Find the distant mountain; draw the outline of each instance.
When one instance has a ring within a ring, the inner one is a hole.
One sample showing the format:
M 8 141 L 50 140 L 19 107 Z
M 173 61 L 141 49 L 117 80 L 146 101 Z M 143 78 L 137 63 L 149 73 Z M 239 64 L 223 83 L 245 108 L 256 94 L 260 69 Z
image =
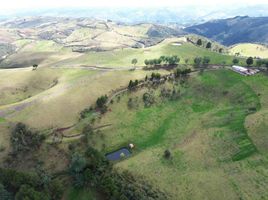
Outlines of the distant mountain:
M 268 17 L 251 17 L 245 16 L 243 17 L 240 16 L 232 18 L 215 20 L 211 21 L 201 24 L 188 27 L 184 30 L 188 32 L 204 36 L 219 42 L 225 45 L 232 45 L 238 43 L 248 43 L 246 42 L 255 43 L 268 43 Z
M 0 9 L 0 19 L 2 18 L 9 19 L 13 17 L 40 16 L 63 17 L 79 18 L 84 17 L 105 20 L 109 19 L 118 22 L 131 24 L 144 23 L 151 23 L 165 25 L 176 24 L 179 26 L 186 26 L 203 23 L 204 22 L 215 19 L 220 19 L 232 17 L 239 15 L 246 15 L 254 17 L 268 16 L 268 4 L 261 5 L 233 4 L 232 5 L 220 6 L 216 5 L 212 6 L 201 5 L 195 6 L 167 7 L 118 7 L 120 8 L 112 7 L 85 7 L 81 8 L 77 7 L 73 8 L 43 8 L 27 10 L 28 9 L 23 10 L 6 12 Z

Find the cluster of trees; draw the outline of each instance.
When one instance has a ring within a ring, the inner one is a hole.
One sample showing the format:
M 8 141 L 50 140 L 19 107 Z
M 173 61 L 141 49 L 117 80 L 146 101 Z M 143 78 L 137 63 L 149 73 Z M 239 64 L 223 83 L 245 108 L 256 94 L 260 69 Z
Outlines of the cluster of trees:
M 96 100 L 96 104 L 95 108 L 91 106 L 87 108 L 86 108 L 80 112 L 80 119 L 84 119 L 85 118 L 95 109 L 95 110 L 99 110 L 102 114 L 103 113 L 107 112 L 107 105 L 106 105 L 108 101 L 108 97 L 107 95 L 103 95 Z
M 138 80 L 132 81 L 131 79 L 128 86 L 129 91 L 130 90 L 131 90 L 135 88 L 139 83 Z
M 151 75 L 150 79 L 151 81 L 156 80 L 160 80 L 161 78 L 161 74 L 159 73 L 154 73 L 154 71 Z
M 178 64 L 180 62 L 180 58 L 178 56 L 174 55 L 172 56 L 160 56 L 159 58 L 153 59 L 146 59 L 144 62 L 146 66 L 151 66 L 164 64 L 173 65 Z
M 173 90 L 164 88 L 161 89 L 160 97 L 167 98 L 165 99 L 172 100 L 177 100 L 180 96 L 180 90 L 176 90 L 174 87 Z
M 80 119 L 83 119 L 87 117 L 89 113 L 91 113 L 93 111 L 93 107 L 92 106 L 88 108 L 86 108 L 80 112 Z
M 256 61 L 256 65 L 260 67 L 263 66 L 267 68 L 268 68 L 268 59 L 259 59 Z
M 94 186 L 100 190 L 106 195 L 108 199 L 125 200 L 133 200 L 140 199 L 138 200 L 157 199 L 167 199 L 166 194 L 148 185 L 139 177 L 135 177 L 126 171 L 119 171 L 113 168 L 112 164 L 106 160 L 104 156 L 96 150 L 90 147 L 89 147 L 84 154 L 79 154 L 75 153 L 72 158 L 69 168 L 69 172 L 73 180 L 75 186 L 80 188 L 82 187 L 86 187 L 89 185 Z
M 104 95 L 100 97 L 96 100 L 96 104 L 97 108 L 103 108 L 106 104 L 108 100 L 108 96 L 106 95 Z
M 35 173 L 29 173 L 19 172 L 15 170 L 11 169 L 6 169 L 0 168 L 0 199 L 7 200 L 14 200 L 12 199 L 21 200 L 56 200 L 61 199 L 63 192 L 63 187 L 62 182 L 58 179 L 46 178 L 50 176 L 48 174 L 47 177 L 41 176 Z
M 191 74 L 191 69 L 189 68 L 183 69 L 177 68 L 174 72 L 174 74 L 175 78 L 179 78 L 187 76 L 190 72 Z
M 212 43 L 211 42 L 207 42 L 206 47 L 207 49 L 211 49 L 212 47 Z M 200 39 L 198 39 L 196 43 L 199 47 L 200 46 L 203 44 L 203 41 Z
M 267 67 L 268 69 L 268 59 L 257 59 L 256 61 L 256 65 L 259 67 Z M 249 66 L 253 65 L 254 63 L 254 58 L 252 57 L 248 57 L 246 60 L 246 64 Z M 234 65 L 239 64 L 240 60 L 238 58 L 234 58 L 232 62 L 233 62 Z
M 40 147 L 42 143 L 45 139 L 45 135 L 41 134 L 30 129 L 29 127 L 22 123 L 17 123 L 11 133 L 11 139 L 10 137 L 13 153 L 25 152 L 26 151 L 32 150 L 36 150 Z
M 201 65 L 205 66 L 209 64 L 210 62 L 210 58 L 206 56 L 202 57 L 197 57 L 194 59 L 194 63 L 196 67 L 200 67 Z

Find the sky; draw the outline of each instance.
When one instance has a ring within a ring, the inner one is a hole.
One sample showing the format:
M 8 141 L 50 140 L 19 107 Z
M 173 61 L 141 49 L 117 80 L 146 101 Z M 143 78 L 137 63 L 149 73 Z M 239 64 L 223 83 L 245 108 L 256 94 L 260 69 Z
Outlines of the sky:
M 149 6 L 158 7 L 167 7 L 171 6 L 174 7 L 180 7 L 192 5 L 199 5 L 218 6 L 225 4 L 230 4 L 228 5 L 237 4 L 247 5 L 264 4 L 268 4 L 268 0 L 1 0 L 1 5 L 0 10 L 19 10 L 39 8 L 49 8 L 72 7 L 101 7 L 105 6 L 110 7 L 151 7 Z

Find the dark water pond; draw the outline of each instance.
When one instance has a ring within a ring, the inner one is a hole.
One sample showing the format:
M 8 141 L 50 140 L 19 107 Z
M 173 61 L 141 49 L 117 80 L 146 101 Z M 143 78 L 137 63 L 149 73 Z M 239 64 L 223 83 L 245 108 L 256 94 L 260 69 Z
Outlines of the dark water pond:
M 125 158 L 131 156 L 131 152 L 126 148 L 124 148 L 126 147 L 122 148 L 116 151 L 109 153 L 105 155 L 108 160 L 113 161 L 122 160 L 120 159 Z M 121 157 L 122 154 L 124 154 L 124 157 Z

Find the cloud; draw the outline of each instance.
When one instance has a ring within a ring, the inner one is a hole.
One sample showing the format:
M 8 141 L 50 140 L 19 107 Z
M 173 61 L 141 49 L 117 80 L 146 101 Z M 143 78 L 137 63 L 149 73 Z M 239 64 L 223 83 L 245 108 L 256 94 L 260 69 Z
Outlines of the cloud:
M 267 0 L 223 0 L 225 1 L 219 0 L 187 0 L 189 1 L 181 0 L 8 0 L 1 3 L 1 10 L 17 10 L 24 9 L 47 8 L 71 7 L 94 7 L 98 6 L 113 7 L 158 7 L 165 7 L 172 6 L 181 7 L 191 5 L 197 5 L 218 6 L 226 4 L 239 4 L 243 5 L 250 4 L 268 4 Z

